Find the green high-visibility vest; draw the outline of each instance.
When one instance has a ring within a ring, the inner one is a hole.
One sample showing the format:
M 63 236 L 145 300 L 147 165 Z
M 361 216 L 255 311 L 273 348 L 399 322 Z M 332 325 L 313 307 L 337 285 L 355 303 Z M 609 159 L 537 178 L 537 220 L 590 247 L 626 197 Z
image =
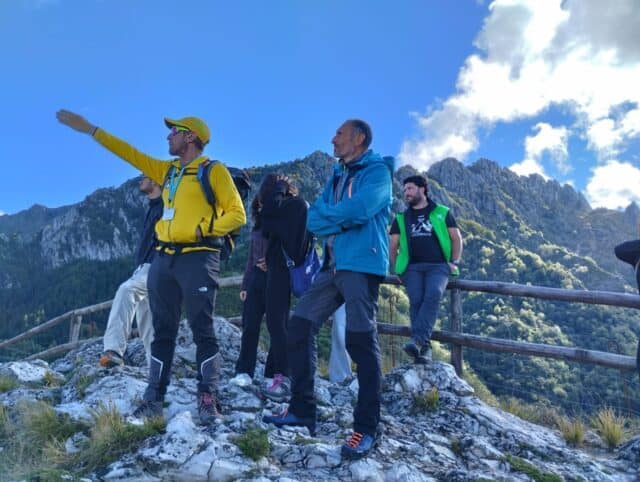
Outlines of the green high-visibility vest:
M 435 208 L 429 213 L 429 219 L 432 226 L 446 262 L 449 263 L 451 259 L 451 252 L 452 248 L 451 241 L 446 224 L 446 216 L 449 210 L 447 206 L 436 204 Z M 396 274 L 403 274 L 409 263 L 410 256 L 409 247 L 409 238 L 408 240 L 405 218 L 405 212 L 396 214 L 396 217 L 400 233 L 399 244 L 399 251 L 396 258 L 395 269 Z

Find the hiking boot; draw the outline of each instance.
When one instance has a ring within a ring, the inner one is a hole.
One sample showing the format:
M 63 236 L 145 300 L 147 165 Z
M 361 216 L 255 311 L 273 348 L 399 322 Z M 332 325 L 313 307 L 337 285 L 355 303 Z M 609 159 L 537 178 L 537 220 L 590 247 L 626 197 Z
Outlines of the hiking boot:
M 110 350 L 106 350 L 101 356 L 99 360 L 100 366 L 107 368 L 112 368 L 116 366 L 120 366 L 124 365 L 124 358 L 114 351 Z
M 420 355 L 419 343 L 413 338 L 410 338 L 406 344 L 404 346 L 404 350 L 408 355 L 412 357 L 413 357 L 415 361 Z
M 315 418 L 308 417 L 299 417 L 285 409 L 282 413 L 269 416 L 264 416 L 262 419 L 263 422 L 272 424 L 277 427 L 288 426 L 302 426 L 307 428 L 311 436 L 315 436 L 316 422 Z
M 135 418 L 147 418 L 162 417 L 163 413 L 163 401 L 159 400 L 142 400 L 138 406 L 131 415 Z
M 379 440 L 379 433 L 374 436 L 358 432 L 354 432 L 348 441 L 342 446 L 341 453 L 344 458 L 351 460 L 355 460 L 360 459 L 368 455 L 376 446 Z
M 274 375 L 271 385 L 264 388 L 262 392 L 265 397 L 276 402 L 285 402 L 289 400 L 291 396 L 291 383 L 289 378 L 279 373 Z
M 432 350 L 430 342 L 426 342 L 425 344 L 420 347 L 419 355 L 416 359 L 416 364 L 426 364 L 432 361 Z
M 200 420 L 203 425 L 209 425 L 215 422 L 221 416 L 219 412 L 216 398 L 213 394 L 206 392 L 199 392 L 197 396 L 198 400 L 198 412 Z

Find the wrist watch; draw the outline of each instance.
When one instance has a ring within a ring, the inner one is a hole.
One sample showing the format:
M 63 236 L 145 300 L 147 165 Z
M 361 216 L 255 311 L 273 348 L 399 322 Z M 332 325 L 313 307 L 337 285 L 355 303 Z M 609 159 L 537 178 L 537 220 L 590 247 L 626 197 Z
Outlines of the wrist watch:
M 456 260 L 452 260 L 451 263 L 457 266 L 460 264 L 460 260 L 458 259 Z

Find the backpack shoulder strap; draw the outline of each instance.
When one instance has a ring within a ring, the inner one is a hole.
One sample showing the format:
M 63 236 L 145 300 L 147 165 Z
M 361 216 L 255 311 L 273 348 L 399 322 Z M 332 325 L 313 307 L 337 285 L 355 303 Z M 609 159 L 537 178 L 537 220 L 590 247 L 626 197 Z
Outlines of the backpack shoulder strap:
M 215 209 L 216 201 L 215 196 L 210 180 L 210 175 L 211 169 L 218 161 L 206 159 L 206 160 L 198 165 L 197 178 L 206 199 L 213 211 L 209 227 L 209 233 L 213 232 L 212 231 L 214 218 L 216 218 L 216 207 Z
M 197 178 L 200 184 L 206 199 L 215 212 L 215 202 L 216 204 L 215 196 L 210 181 L 210 173 L 211 169 L 218 161 L 213 161 L 208 159 L 198 165 Z

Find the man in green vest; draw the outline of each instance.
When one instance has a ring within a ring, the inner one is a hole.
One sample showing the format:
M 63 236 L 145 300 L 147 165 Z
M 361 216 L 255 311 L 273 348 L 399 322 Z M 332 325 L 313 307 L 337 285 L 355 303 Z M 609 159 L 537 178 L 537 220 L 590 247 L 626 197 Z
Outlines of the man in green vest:
M 404 179 L 403 190 L 408 208 L 402 213 L 397 214 L 390 229 L 390 257 L 391 271 L 399 275 L 406 288 L 410 303 L 411 336 L 403 349 L 418 363 L 425 363 L 431 359 L 431 346 L 430 341 L 440 301 L 446 288 L 449 276 L 458 276 L 463 243 L 457 224 L 448 207 L 437 204 L 427 196 L 427 179 L 419 174 Z

